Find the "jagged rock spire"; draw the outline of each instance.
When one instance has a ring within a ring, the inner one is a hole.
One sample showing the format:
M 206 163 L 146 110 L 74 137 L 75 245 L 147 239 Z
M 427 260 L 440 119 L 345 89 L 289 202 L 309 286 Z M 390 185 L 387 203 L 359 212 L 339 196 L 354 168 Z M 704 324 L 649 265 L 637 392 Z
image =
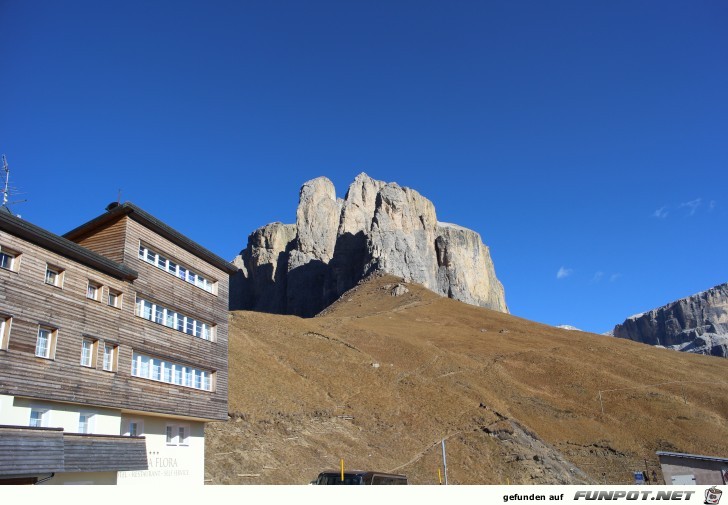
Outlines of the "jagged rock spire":
M 323 176 L 306 182 L 301 189 L 295 225 L 269 224 L 250 234 L 247 246 L 234 261 L 242 267 L 242 274 L 231 283 L 231 305 L 233 309 L 245 309 L 305 316 L 313 316 L 370 273 L 383 271 L 423 285 L 434 292 L 468 303 L 507 312 L 503 287 L 496 277 L 489 250 L 482 242 L 479 234 L 465 228 L 437 221 L 434 204 L 416 191 L 399 185 L 375 180 L 361 172 L 350 186 L 345 198 L 337 200 L 333 183 Z

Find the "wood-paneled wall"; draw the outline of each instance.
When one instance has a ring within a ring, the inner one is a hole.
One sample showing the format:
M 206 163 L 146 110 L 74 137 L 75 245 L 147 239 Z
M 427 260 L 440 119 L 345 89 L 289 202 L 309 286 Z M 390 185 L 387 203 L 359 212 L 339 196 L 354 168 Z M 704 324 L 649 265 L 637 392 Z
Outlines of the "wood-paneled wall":
M 33 429 L 17 427 L 2 427 L 0 431 L 0 476 L 56 472 L 63 468 L 64 462 L 63 430 L 57 429 Z
M 107 437 L 95 435 L 69 434 L 65 433 L 63 437 L 64 443 L 64 472 L 94 472 L 144 470 L 148 469 L 148 463 L 145 439 L 141 437 Z
M 125 216 L 109 227 L 116 231 L 124 229 L 123 262 L 140 272 L 134 283 L 119 280 L 22 239 L 0 231 L 0 245 L 21 252 L 18 272 L 0 269 L 0 314 L 13 316 L 8 350 L 0 350 L 0 393 L 5 394 L 201 419 L 221 420 L 227 417 L 227 326 L 228 274 L 205 262 Z M 215 372 L 215 390 L 211 392 L 130 376 L 133 350 Z M 135 316 L 135 300 L 137 293 L 185 314 L 216 325 L 216 340 L 210 342 Z M 139 240 L 218 283 L 216 296 L 138 259 Z M 102 371 L 103 355 L 100 351 L 91 367 L 81 366 L 81 345 L 84 334 L 99 339 L 99 349 L 106 340 L 119 346 L 118 365 L 116 372 Z M 34 353 L 40 324 L 57 328 L 57 344 L 53 359 L 38 358 Z M 64 269 L 62 287 L 51 286 L 44 282 L 47 263 Z M 101 301 L 86 299 L 86 290 L 89 279 L 104 286 Z M 122 305 L 120 309 L 107 306 L 108 287 L 122 292 Z M 90 234 L 85 240 L 92 248 L 115 241 L 96 242 Z M 109 237 L 107 227 L 99 232 Z
M 148 466 L 145 437 L 112 436 L 75 434 L 64 433 L 62 429 L 35 428 L 11 426 L 2 426 L 0 430 L 0 476 L 61 472 L 147 470 Z
M 75 242 L 120 264 L 123 260 L 125 243 L 127 218 L 122 218 L 110 223 L 109 223 L 89 234 L 79 238 Z

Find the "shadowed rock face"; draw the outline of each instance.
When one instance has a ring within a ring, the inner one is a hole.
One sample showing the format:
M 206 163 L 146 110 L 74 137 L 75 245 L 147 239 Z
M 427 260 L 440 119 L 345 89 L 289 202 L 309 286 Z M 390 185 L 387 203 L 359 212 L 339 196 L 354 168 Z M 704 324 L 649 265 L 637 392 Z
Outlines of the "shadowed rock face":
M 714 287 L 706 291 L 681 299 L 645 313 L 632 316 L 614 328 L 613 332 L 614 336 L 654 345 L 664 346 L 677 350 L 717 356 L 728 357 L 728 282 Z
M 508 313 L 503 288 L 496 277 L 489 251 L 476 232 L 454 225 L 437 222 L 434 204 L 414 190 L 391 183 L 377 181 L 362 173 L 351 184 L 344 200 L 337 200 L 332 182 L 323 176 L 306 182 L 301 189 L 295 225 L 268 224 L 249 235 L 247 246 L 233 262 L 241 268 L 240 274 L 231 280 L 231 308 L 311 317 L 315 315 L 366 276 L 375 272 L 386 272 L 423 285 L 434 292 L 471 304 Z

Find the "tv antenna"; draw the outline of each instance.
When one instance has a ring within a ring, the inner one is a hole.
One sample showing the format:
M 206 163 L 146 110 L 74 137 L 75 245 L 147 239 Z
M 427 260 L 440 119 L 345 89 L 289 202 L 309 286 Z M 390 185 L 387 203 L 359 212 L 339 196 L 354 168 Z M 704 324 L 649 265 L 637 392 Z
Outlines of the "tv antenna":
M 6 156 L 7 155 L 3 154 L 1 160 L 2 165 L 3 185 L 2 189 L 0 191 L 2 194 L 2 204 L 0 208 L 6 209 L 9 212 L 11 212 L 9 206 L 11 204 L 22 203 L 28 201 L 24 199 L 23 200 L 9 201 L 10 194 L 16 194 L 15 188 L 11 187 L 9 183 L 9 176 L 10 172 Z

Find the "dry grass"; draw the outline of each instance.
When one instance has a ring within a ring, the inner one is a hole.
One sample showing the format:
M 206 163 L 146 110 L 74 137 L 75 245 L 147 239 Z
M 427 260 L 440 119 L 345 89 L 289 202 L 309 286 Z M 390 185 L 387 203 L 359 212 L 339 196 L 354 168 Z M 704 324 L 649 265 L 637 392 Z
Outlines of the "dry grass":
M 209 424 L 206 433 L 206 479 L 213 483 L 256 484 L 306 483 L 324 469 L 337 467 L 342 457 L 347 467 L 406 473 L 411 483 L 434 484 L 441 464 L 440 441 L 446 438 L 449 482 L 471 484 L 608 482 L 630 484 L 633 470 L 657 469 L 656 449 L 720 456 L 728 456 L 728 360 L 665 350 L 606 336 L 563 330 L 443 298 L 411 283 L 407 294 L 397 297 L 389 296 L 395 277 L 376 277 L 346 294 L 323 315 L 310 319 L 239 311 L 230 314 L 230 422 Z M 600 408 L 599 391 L 616 390 L 602 393 L 604 415 Z

